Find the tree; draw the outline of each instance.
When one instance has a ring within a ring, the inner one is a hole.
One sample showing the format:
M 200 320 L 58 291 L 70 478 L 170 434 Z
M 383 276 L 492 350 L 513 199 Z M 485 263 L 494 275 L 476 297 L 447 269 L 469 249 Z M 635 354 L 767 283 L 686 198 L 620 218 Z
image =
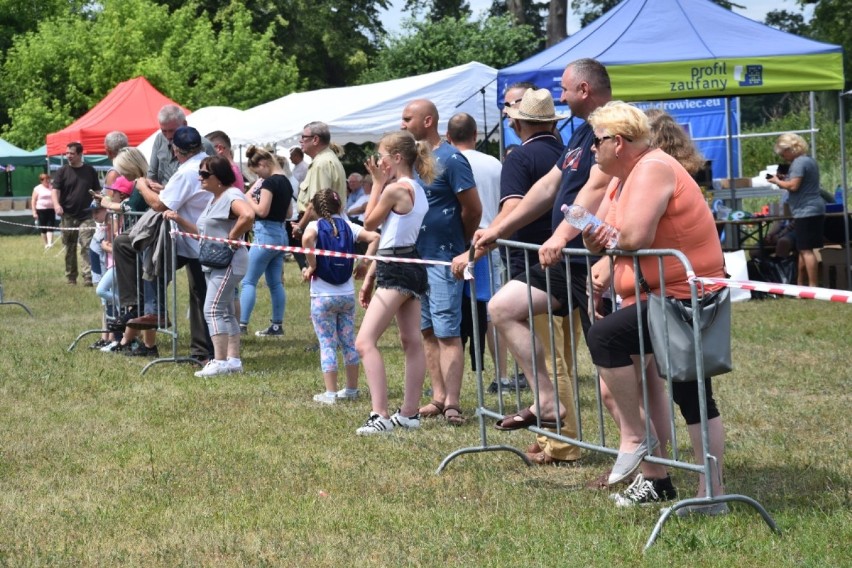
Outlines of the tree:
M 425 13 L 427 17 L 433 21 L 438 21 L 445 18 L 465 19 L 471 16 L 471 10 L 469 5 L 466 0 L 406 0 L 404 11 L 411 13 L 414 18 Z
M 598 18 L 621 2 L 623 0 L 574 0 L 574 9 L 581 17 L 581 26 L 584 27 Z M 728 0 L 712 0 L 717 4 L 727 9 L 731 9 L 734 6 L 740 6 Z
M 489 10 L 488 15 L 495 16 L 511 15 L 513 22 L 517 25 L 529 25 L 539 39 L 533 51 L 538 51 L 544 47 L 546 42 L 540 38 L 545 38 L 547 34 L 546 24 L 547 0 L 495 0 Z
M 764 22 L 767 25 L 786 32 L 802 36 L 807 36 L 809 32 L 809 26 L 805 23 L 803 15 L 798 13 L 792 12 L 785 10 L 773 10 L 767 13 Z
M 17 36 L 3 64 L 3 80 L 0 84 L 0 98 L 8 103 L 10 122 L 3 127 L 2 135 L 19 146 L 34 147 L 42 144 L 47 133 L 62 128 L 87 111 L 121 81 L 143 74 L 165 95 L 190 108 L 197 108 L 216 104 L 247 108 L 295 90 L 300 85 L 296 68 L 273 42 L 274 26 L 259 34 L 251 31 L 249 14 L 237 0 L 220 9 L 212 20 L 205 13 L 199 18 L 190 6 L 173 12 L 149 0 L 105 0 L 100 10 L 85 19 L 75 15 L 64 15 L 42 21 L 36 31 Z
M 800 5 L 816 3 L 810 25 L 811 29 L 811 37 L 818 40 L 841 45 L 844 49 L 844 67 L 847 73 L 846 88 L 849 89 L 852 84 L 852 80 L 848 75 L 852 69 L 852 0 L 819 0 L 818 2 L 799 0 Z
M 403 25 L 404 35 L 392 37 L 373 63 L 359 78 L 359 83 L 370 83 L 415 75 L 439 70 L 474 61 L 499 68 L 512 64 L 532 54 L 536 46 L 536 39 L 531 26 L 515 26 L 508 16 L 497 17 L 488 17 L 479 21 L 471 21 L 464 19 L 447 18 L 436 22 L 407 20 Z
M 547 37 L 546 46 L 550 47 L 558 43 L 567 37 L 566 19 L 567 17 L 567 0 L 550 0 L 547 24 Z

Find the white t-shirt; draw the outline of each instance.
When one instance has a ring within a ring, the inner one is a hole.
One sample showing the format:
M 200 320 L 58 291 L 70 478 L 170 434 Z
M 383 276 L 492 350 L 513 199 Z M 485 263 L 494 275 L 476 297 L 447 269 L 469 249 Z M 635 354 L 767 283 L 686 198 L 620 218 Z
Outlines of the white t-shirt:
M 181 164 L 160 193 L 159 198 L 164 205 L 195 225 L 212 198 L 212 194 L 202 189 L 198 173 L 200 163 L 207 155 L 202 151 Z M 197 259 L 199 255 L 199 240 L 176 235 L 177 253 L 181 257 Z
M 314 274 L 311 278 L 311 283 L 310 296 L 333 296 L 354 295 L 354 277 L 350 277 L 345 283 L 338 285 L 331 284 L 325 281 Z M 363 228 L 362 226 L 352 223 L 347 219 L 339 215 L 336 215 L 332 217 L 344 220 L 353 232 L 353 243 L 357 241 L 359 235 Z M 317 221 L 311 221 L 306 228 L 318 233 Z
M 500 183 L 502 167 L 501 162 L 492 156 L 475 150 L 463 150 L 462 154 L 467 158 L 473 174 L 482 207 L 482 216 L 478 228 L 485 228 L 489 226 L 498 213 L 500 197 Z

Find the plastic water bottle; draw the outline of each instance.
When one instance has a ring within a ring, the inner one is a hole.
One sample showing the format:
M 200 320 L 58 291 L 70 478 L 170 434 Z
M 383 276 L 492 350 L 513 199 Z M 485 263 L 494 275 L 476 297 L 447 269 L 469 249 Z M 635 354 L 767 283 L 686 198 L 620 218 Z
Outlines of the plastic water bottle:
M 620 233 L 617 229 L 595 217 L 592 213 L 582 206 L 574 204 L 570 206 L 563 204 L 561 210 L 566 221 L 575 228 L 582 230 L 591 225 L 594 230 L 603 225 L 606 229 L 607 238 L 606 245 L 607 249 L 615 248 Z
M 835 192 L 835 203 L 840 204 L 843 202 L 843 189 L 842 185 L 838 185 Z

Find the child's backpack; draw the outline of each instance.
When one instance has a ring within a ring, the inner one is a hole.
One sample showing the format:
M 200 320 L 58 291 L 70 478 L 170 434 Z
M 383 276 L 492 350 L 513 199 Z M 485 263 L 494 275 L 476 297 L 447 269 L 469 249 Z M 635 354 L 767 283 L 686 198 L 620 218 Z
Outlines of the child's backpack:
M 338 234 L 335 238 L 333 227 L 328 219 L 322 218 L 318 220 L 317 225 L 318 236 L 316 245 L 318 249 L 347 253 L 352 253 L 354 249 L 354 242 L 353 233 L 348 224 L 341 218 L 333 217 L 332 220 L 337 228 Z M 354 259 L 320 255 L 316 255 L 316 276 L 333 285 L 339 285 L 345 283 L 352 277 L 354 265 Z

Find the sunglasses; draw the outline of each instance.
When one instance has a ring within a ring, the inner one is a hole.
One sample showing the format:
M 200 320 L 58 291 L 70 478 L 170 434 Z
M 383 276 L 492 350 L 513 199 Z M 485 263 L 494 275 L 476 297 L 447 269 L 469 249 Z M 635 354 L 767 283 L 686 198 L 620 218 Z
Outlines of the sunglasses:
M 507 101 L 503 103 L 503 107 L 506 108 L 510 108 L 519 103 L 522 101 L 522 97 L 513 101 Z
M 594 140 L 593 144 L 595 148 L 599 148 L 601 143 L 605 141 L 610 139 L 614 139 L 617 135 L 609 135 L 611 136 L 606 136 L 599 138 L 594 136 Z M 622 138 L 628 142 L 632 142 L 632 139 L 622 136 Z
M 203 170 L 199 170 L 198 173 L 199 177 L 203 179 L 207 179 L 213 175 L 211 172 Z

